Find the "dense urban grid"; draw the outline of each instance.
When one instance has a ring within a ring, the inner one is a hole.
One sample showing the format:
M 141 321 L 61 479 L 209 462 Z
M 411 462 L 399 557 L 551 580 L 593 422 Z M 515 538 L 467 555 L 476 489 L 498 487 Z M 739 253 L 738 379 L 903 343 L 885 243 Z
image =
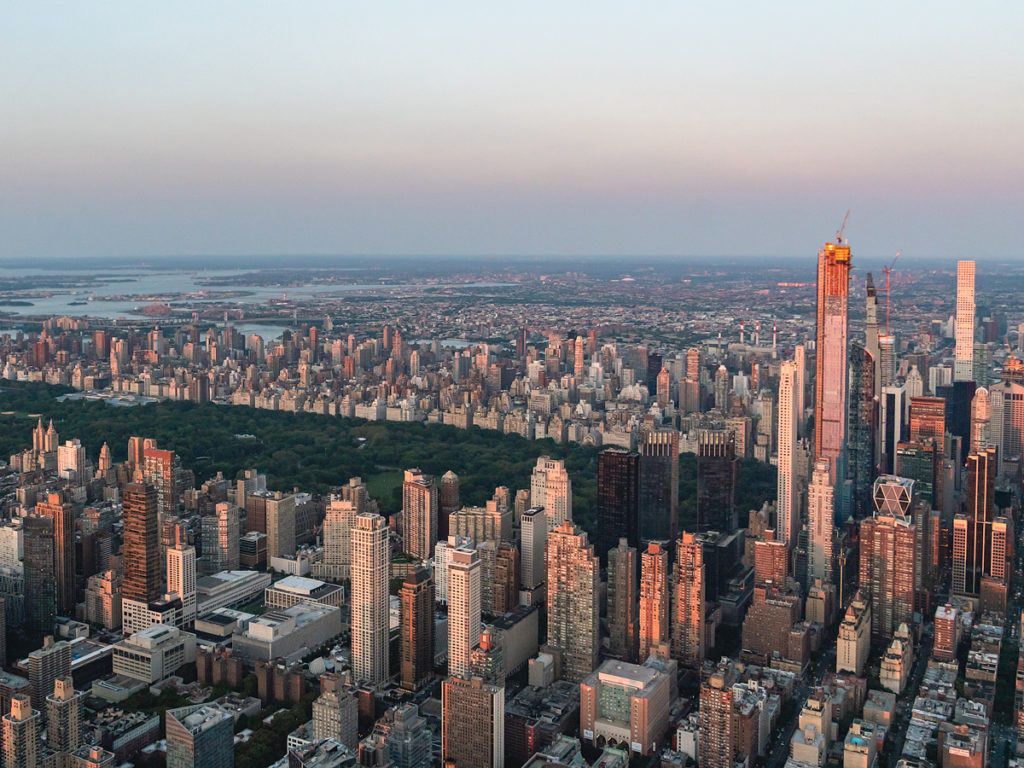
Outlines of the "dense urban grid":
M 101 295 L 113 282 L 82 273 L 12 275 L 0 279 L 0 442 L 12 453 L 0 471 L 0 768 L 229 767 L 511 768 L 517 766 L 712 768 L 1005 768 L 1024 758 L 1024 674 L 1020 530 L 1024 440 L 1024 316 L 1018 272 L 985 277 L 972 261 L 854 275 L 852 250 L 841 232 L 812 259 L 771 266 L 660 263 L 627 271 L 613 263 L 478 265 L 431 263 L 218 273 L 171 271 L 145 288 Z M 386 463 L 368 424 L 430 447 L 416 467 Z M 281 438 L 270 440 L 266 411 L 310 415 Z M 223 421 L 241 431 L 207 436 Z

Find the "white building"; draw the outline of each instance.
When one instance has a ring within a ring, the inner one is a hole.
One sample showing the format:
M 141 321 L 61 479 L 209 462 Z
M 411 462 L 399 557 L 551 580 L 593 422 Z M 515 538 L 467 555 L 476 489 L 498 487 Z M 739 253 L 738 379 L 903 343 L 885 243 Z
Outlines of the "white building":
M 471 668 L 471 651 L 479 644 L 481 623 L 481 564 L 477 550 L 460 548 L 451 552 L 448 567 L 448 633 L 449 637 L 448 658 L 449 676 L 469 679 Z
M 183 664 L 195 662 L 195 636 L 171 626 L 155 625 L 136 633 L 116 644 L 113 649 L 113 672 L 149 684 L 173 675 Z
M 389 677 L 389 623 L 388 584 L 390 565 L 389 529 L 383 517 L 369 512 L 357 515 L 352 533 L 351 552 L 352 556 L 351 575 L 352 588 L 351 613 L 352 637 L 351 644 L 353 673 L 357 684 L 367 683 L 374 685 L 386 683 Z

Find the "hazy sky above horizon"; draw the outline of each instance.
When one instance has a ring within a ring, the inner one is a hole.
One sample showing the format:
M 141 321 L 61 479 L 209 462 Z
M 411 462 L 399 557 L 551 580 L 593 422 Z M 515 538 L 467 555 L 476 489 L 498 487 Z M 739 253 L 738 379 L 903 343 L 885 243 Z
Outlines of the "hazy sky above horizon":
M 4 2 L 0 60 L 0 258 L 244 253 L 812 255 L 852 208 L 847 234 L 856 255 L 1016 258 L 1024 201 L 1024 4 L 1001 2 L 770 3 L 574 2 L 299 2 L 53 3 Z

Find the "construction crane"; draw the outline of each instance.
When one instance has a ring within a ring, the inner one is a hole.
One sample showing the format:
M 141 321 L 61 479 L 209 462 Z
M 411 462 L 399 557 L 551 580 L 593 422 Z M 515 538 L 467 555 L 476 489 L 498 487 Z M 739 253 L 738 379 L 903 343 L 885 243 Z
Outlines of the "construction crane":
M 882 270 L 886 278 L 886 335 L 890 335 L 890 287 L 891 273 L 896 262 L 903 251 L 898 251 L 891 264 Z
M 843 236 L 850 214 L 850 210 L 848 209 L 842 223 L 840 227 L 837 231 L 836 242 L 837 245 L 843 245 Z

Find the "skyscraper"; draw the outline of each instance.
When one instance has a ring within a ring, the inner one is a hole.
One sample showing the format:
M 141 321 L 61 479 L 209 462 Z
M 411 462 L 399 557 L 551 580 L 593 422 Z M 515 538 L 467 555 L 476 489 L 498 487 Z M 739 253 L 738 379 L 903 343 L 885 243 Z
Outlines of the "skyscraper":
M 388 582 L 390 567 L 389 530 L 383 517 L 368 512 L 357 515 L 352 533 L 351 553 L 352 557 L 351 573 L 352 589 L 351 609 L 352 637 L 352 671 L 357 684 L 381 685 L 389 679 L 389 607 Z
M 650 542 L 646 550 L 641 556 L 641 567 L 639 613 L 639 660 L 646 660 L 651 653 L 669 645 L 670 639 L 669 631 L 670 627 L 669 612 L 670 601 L 669 588 L 669 556 L 667 546 L 660 542 Z
M 439 506 L 437 539 L 442 541 L 447 539 L 448 533 L 448 516 L 458 510 L 460 503 L 460 482 L 457 474 L 449 470 L 442 476 L 439 491 Z
M 860 525 L 860 592 L 871 609 L 873 638 L 889 639 L 901 623 L 913 621 L 918 564 L 915 558 L 915 546 L 917 530 L 912 518 L 913 496 L 913 480 L 889 475 L 883 475 L 876 479 L 874 488 L 875 512 L 873 517 L 864 519 Z
M 234 719 L 231 713 L 214 704 L 202 704 L 166 710 L 166 768 L 234 768 Z
M 34 708 L 44 712 L 46 704 L 46 697 L 54 692 L 55 680 L 71 675 L 71 651 L 69 643 L 62 640 L 55 642 L 49 635 L 44 641 L 43 646 L 31 652 L 28 657 L 32 701 Z
M 11 711 L 3 715 L 2 720 L 3 768 L 38 768 L 42 766 L 40 751 L 41 718 L 40 712 L 32 707 L 29 697 L 21 694 L 15 694 L 11 700 Z
M 733 734 L 733 686 L 736 681 L 735 674 L 727 664 L 720 664 L 717 670 L 710 675 L 701 685 L 699 714 L 700 720 L 700 755 L 702 768 L 734 768 L 735 744 Z
M 521 566 L 521 575 L 522 585 L 525 590 L 533 590 L 542 585 L 546 577 L 545 554 L 548 536 L 547 516 L 543 508 L 534 507 L 523 513 L 521 517 L 521 545 L 522 549 Z
M 228 570 L 237 570 L 239 566 L 239 541 L 240 531 L 239 510 L 236 505 L 225 502 L 217 503 L 214 516 L 203 517 L 201 533 L 204 568 L 210 573 Z
M 808 515 L 809 527 L 808 550 L 808 580 L 820 579 L 824 582 L 832 582 L 832 546 L 834 523 L 834 490 L 829 478 L 829 459 L 822 458 L 815 461 L 811 481 L 808 487 Z
M 53 692 L 46 697 L 47 723 L 47 743 L 50 748 L 59 753 L 70 753 L 77 749 L 82 743 L 84 723 L 84 701 L 87 694 L 83 691 L 75 691 L 71 675 L 58 677 L 55 681 Z
M 566 521 L 572 522 L 572 485 L 563 461 L 543 456 L 538 459 L 531 478 L 531 503 L 534 508 L 544 507 L 548 521 L 548 530 L 552 531 Z
M 639 542 L 674 540 L 678 528 L 679 434 L 675 429 L 643 430 L 640 440 L 638 519 L 639 523 Z
M 794 473 L 794 451 L 797 437 L 798 417 L 796 401 L 796 364 L 786 361 L 781 364 L 779 391 L 778 449 L 777 468 L 777 517 L 780 540 L 791 547 L 795 545 L 797 532 L 800 523 L 796 481 Z
M 794 362 L 795 367 L 794 382 L 794 406 L 798 428 L 799 437 L 805 437 L 806 417 L 806 348 L 802 343 L 794 347 Z
M 601 557 L 616 545 L 620 538 L 626 538 L 631 546 L 636 546 L 638 534 L 638 516 L 640 458 L 638 453 L 617 448 L 608 448 L 598 455 L 597 482 L 598 487 L 596 549 Z
M 460 548 L 451 552 L 448 567 L 448 675 L 465 679 L 470 676 L 472 650 L 479 643 L 481 622 L 481 563 L 476 549 Z
M 735 506 L 735 493 L 739 465 L 736 455 L 734 433 L 724 430 L 701 430 L 698 435 L 697 466 L 697 514 L 699 531 L 713 530 L 727 535 L 737 528 L 737 518 Z
M 125 489 L 123 502 L 124 512 L 124 541 L 123 548 L 124 576 L 122 584 L 122 599 L 146 603 L 161 597 L 161 583 L 159 555 L 157 492 L 152 486 L 140 484 L 128 484 Z
M 629 545 L 628 539 L 621 538 L 617 547 L 608 551 L 608 614 L 610 649 L 611 654 L 630 662 L 635 662 L 637 658 L 638 633 L 637 566 L 637 553 L 635 548 Z
M 455 766 L 472 766 L 478 768 L 504 768 L 504 730 L 505 720 L 504 705 L 505 687 L 484 682 L 479 677 L 468 680 L 449 678 L 442 683 L 442 755 L 444 760 Z
M 973 381 L 974 330 L 975 320 L 975 261 L 962 260 L 958 261 L 955 327 L 955 348 L 954 381 Z
M 549 534 L 547 561 L 548 644 L 562 653 L 562 673 L 564 678 L 572 682 L 580 682 L 597 667 L 599 640 L 599 562 L 587 540 L 587 535 L 567 521 Z
M 875 374 L 875 360 L 870 350 L 854 342 L 850 347 L 849 374 L 848 474 L 851 484 L 853 517 L 858 520 L 872 513 L 872 485 L 875 471 L 878 418 L 878 404 Z
M 967 486 L 965 490 L 965 507 L 963 515 L 957 515 L 954 521 L 954 541 L 952 567 L 952 594 L 979 596 L 983 577 L 991 574 L 992 524 L 995 517 L 994 493 L 995 489 L 997 452 L 995 448 L 988 448 L 983 451 L 976 451 L 967 457 Z
M 332 497 L 328 504 L 323 525 L 323 536 L 324 556 L 318 575 L 322 578 L 333 581 L 347 580 L 350 576 L 351 562 L 351 534 L 357 512 L 356 505 L 351 501 Z
M 175 545 L 167 550 L 167 592 L 177 594 L 182 604 L 182 626 L 188 627 L 195 623 L 197 611 L 196 557 L 195 548 L 183 541 L 179 532 L 179 537 Z
M 54 543 L 53 548 L 54 560 L 52 566 L 56 584 L 57 610 L 63 615 L 72 616 L 76 602 L 75 595 L 75 577 L 76 569 L 75 546 L 75 523 L 73 505 L 58 493 L 50 493 L 45 502 L 36 504 L 36 512 L 53 520 Z
M 830 479 L 834 486 L 846 464 L 843 455 L 846 441 L 846 425 L 848 316 L 849 276 L 851 265 L 851 253 L 848 245 L 829 242 L 818 253 L 817 300 L 816 371 L 814 412 L 815 416 L 815 444 L 814 458 L 828 458 L 830 462 Z
M 267 555 L 268 559 L 276 557 L 286 557 L 294 555 L 296 550 L 295 499 L 294 494 L 283 494 L 279 491 L 266 498 Z
M 427 560 L 432 556 L 434 546 L 437 541 L 439 501 L 439 494 L 436 482 L 432 476 L 424 474 L 418 469 L 405 470 L 402 489 L 403 499 L 402 517 L 404 526 L 403 551 L 412 557 L 421 560 Z
M 703 543 L 696 538 L 693 533 L 683 531 L 676 545 L 676 568 L 673 627 L 673 655 L 684 666 L 696 668 L 702 664 L 706 654 L 705 641 L 706 580 Z
M 56 581 L 53 574 L 54 560 L 53 519 L 37 515 L 29 515 L 23 519 L 23 542 L 25 630 L 36 641 L 53 632 L 56 616 Z
M 406 577 L 399 591 L 401 606 L 401 685 L 404 690 L 416 691 L 431 679 L 434 662 L 434 593 L 433 580 L 425 567 L 419 567 Z
M 865 338 L 864 349 L 871 356 L 872 366 L 871 380 L 878 383 L 879 387 L 881 381 L 879 368 L 880 354 L 878 319 L 878 309 L 877 292 L 873 282 L 873 275 L 869 272 L 866 276 L 866 299 Z M 875 390 L 872 396 L 877 396 L 880 390 Z

